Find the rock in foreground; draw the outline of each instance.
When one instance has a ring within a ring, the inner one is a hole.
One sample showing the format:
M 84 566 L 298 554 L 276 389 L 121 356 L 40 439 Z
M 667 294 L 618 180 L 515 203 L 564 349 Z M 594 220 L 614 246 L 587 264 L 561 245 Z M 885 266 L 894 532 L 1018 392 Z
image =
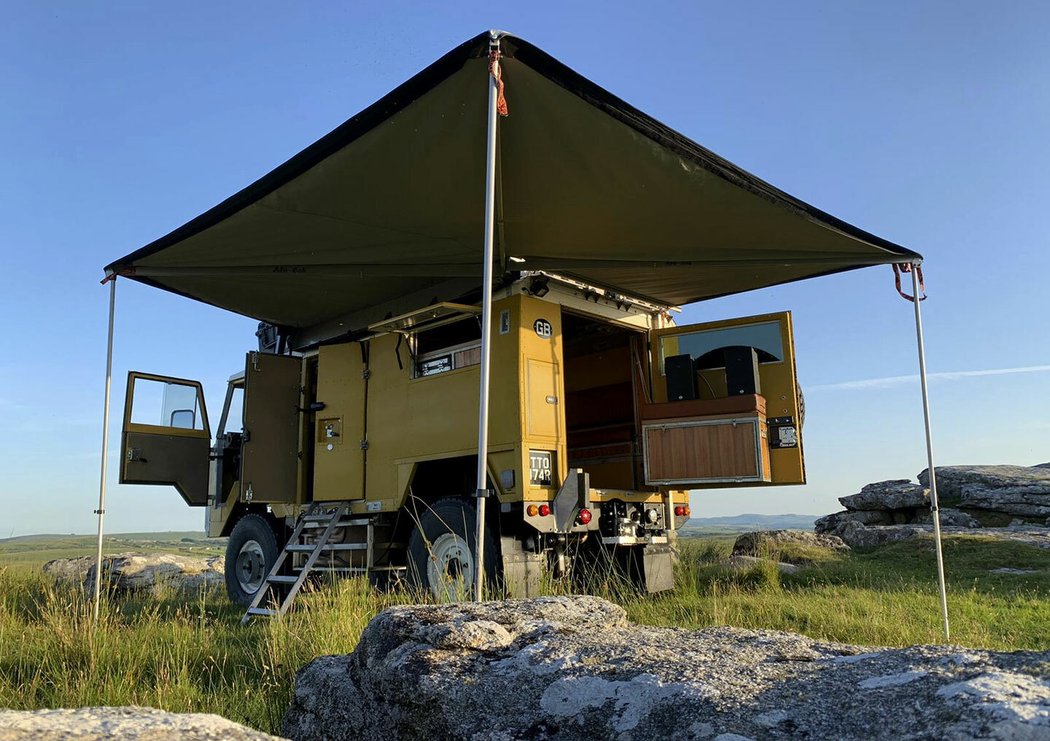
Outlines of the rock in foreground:
M 90 708 L 28 711 L 16 711 L 0 709 L 0 741 L 92 741 L 96 739 L 116 739 L 122 741 L 214 741 L 218 739 L 233 741 L 266 741 L 277 738 L 240 725 L 219 716 L 210 714 L 180 714 L 142 707 L 88 707 Z
M 631 739 L 654 738 L 696 739 L 733 738 L 1050 738 L 1050 652 L 1010 654 L 932 646 L 897 649 L 868 649 L 823 642 L 788 633 L 719 627 L 695 631 L 629 625 L 621 608 L 594 597 L 551 597 L 491 603 L 389 608 L 369 623 L 353 655 L 319 657 L 298 672 L 294 700 L 284 719 L 283 732 L 292 739 Z

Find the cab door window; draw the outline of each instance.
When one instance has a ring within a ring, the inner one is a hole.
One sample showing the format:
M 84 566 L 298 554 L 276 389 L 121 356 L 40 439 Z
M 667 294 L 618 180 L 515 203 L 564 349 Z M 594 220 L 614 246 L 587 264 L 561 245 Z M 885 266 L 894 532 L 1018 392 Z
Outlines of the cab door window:
M 200 431 L 206 431 L 206 418 L 203 412 L 203 404 L 198 386 L 194 384 L 136 376 L 132 381 L 134 386 L 131 397 L 132 403 L 130 422 L 137 424 Z

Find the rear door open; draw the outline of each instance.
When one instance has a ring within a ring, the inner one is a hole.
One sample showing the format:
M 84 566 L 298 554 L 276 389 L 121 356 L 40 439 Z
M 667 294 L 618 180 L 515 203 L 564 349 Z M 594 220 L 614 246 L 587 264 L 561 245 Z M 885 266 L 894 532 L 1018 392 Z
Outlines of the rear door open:
M 300 356 L 278 355 L 259 352 L 248 352 L 246 362 L 243 413 L 244 432 L 242 451 L 241 496 L 244 501 L 271 502 L 291 502 L 296 500 L 299 486 L 300 447 L 303 361 Z
M 796 375 L 791 315 L 787 312 L 669 328 L 651 331 L 653 402 L 642 406 L 642 434 L 646 484 L 700 488 L 740 485 L 758 486 L 806 483 L 801 430 L 804 410 Z
M 161 484 L 174 486 L 190 506 L 205 506 L 208 498 L 210 431 L 201 384 L 195 381 L 131 371 L 128 376 L 122 433 L 122 451 L 119 481 L 123 484 Z

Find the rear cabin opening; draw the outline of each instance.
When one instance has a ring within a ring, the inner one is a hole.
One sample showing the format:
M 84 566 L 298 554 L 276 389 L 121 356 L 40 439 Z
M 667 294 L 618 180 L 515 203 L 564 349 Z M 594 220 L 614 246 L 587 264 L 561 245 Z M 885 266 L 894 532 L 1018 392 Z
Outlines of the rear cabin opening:
M 643 467 L 639 408 L 645 400 L 646 376 L 644 361 L 646 333 L 642 330 L 562 310 L 565 396 L 565 415 L 568 468 L 582 468 L 589 473 L 591 486 L 599 489 L 646 490 Z

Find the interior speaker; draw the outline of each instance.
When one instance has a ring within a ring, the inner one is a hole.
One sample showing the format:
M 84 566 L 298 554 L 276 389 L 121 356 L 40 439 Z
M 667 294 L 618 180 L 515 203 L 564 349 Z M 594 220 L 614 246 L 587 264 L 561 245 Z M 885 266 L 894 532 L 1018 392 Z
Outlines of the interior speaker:
M 688 353 L 665 358 L 664 362 L 668 396 L 668 401 L 693 400 L 697 398 L 697 382 L 692 357 Z
M 727 389 L 730 396 L 739 395 L 761 394 L 759 374 L 758 357 L 755 348 L 747 346 L 734 346 L 724 348 L 725 365 Z

